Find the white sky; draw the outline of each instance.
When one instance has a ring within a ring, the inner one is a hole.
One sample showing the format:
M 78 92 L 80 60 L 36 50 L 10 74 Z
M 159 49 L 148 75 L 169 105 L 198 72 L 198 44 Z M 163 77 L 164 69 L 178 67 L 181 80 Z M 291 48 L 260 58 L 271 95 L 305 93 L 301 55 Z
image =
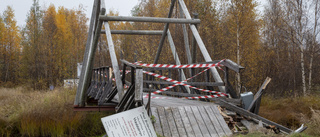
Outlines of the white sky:
M 25 25 L 26 16 L 29 11 L 31 6 L 32 6 L 33 0 L 0 0 L 0 14 L 2 15 L 3 11 L 5 10 L 7 6 L 12 6 L 15 12 L 15 18 L 17 21 L 18 26 L 22 26 Z M 86 10 L 86 15 L 89 19 L 90 18 L 92 10 L 93 2 L 93 0 L 39 0 L 39 4 L 41 8 L 48 7 L 51 3 L 55 5 L 56 9 L 60 6 L 64 6 L 66 8 L 70 9 L 74 8 L 78 8 L 78 7 L 81 3 Z M 119 15 L 124 16 L 130 16 L 131 14 L 131 9 L 136 5 L 137 5 L 140 0 L 105 0 L 107 11 L 107 12 L 111 9 L 119 12 Z M 262 16 L 263 5 L 267 4 L 266 3 L 266 0 L 255 0 L 261 5 L 257 6 L 259 11 Z
M 22 26 L 25 25 L 26 16 L 29 11 L 31 6 L 32 6 L 33 0 L 0 0 L 0 12 L 1 16 L 7 6 L 12 6 L 15 12 L 15 18 L 17 21 L 18 26 Z M 86 10 L 86 14 L 88 18 L 90 18 L 92 10 L 93 4 L 93 0 L 39 0 L 39 5 L 42 7 L 40 8 L 47 7 L 52 3 L 57 9 L 59 6 L 63 6 L 66 8 L 70 9 L 75 8 L 76 10 L 81 3 Z M 107 12 L 111 9 L 115 10 L 113 11 L 118 11 L 121 16 L 130 16 L 131 14 L 131 10 L 134 6 L 138 4 L 138 0 L 105 0 L 105 1 Z

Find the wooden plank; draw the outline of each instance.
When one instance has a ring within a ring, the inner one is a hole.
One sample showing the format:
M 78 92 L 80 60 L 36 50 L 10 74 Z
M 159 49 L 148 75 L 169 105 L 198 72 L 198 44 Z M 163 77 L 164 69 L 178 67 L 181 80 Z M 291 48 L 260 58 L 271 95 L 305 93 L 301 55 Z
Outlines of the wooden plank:
M 161 124 L 162 129 L 163 131 L 163 135 L 166 137 L 167 137 L 171 136 L 171 132 L 168 131 L 170 131 L 169 126 L 165 113 L 164 107 L 158 107 L 158 111 L 159 117 Z
M 171 23 L 188 24 L 199 24 L 201 21 L 198 19 L 189 19 L 173 18 L 169 18 L 151 17 L 140 17 L 122 16 L 112 16 L 100 15 L 99 18 L 102 21 L 120 21 L 137 22 L 146 22 L 163 23 Z
M 170 129 L 170 130 L 172 137 L 179 137 L 179 135 L 176 125 L 175 121 L 173 117 L 172 110 L 171 112 L 171 107 L 164 107 L 165 109 L 165 114 L 167 118 Z
M 178 107 L 178 109 L 182 119 L 181 119 L 183 123 L 184 127 L 187 132 L 186 131 L 187 135 L 187 136 L 192 137 L 196 136 L 195 135 L 190 122 L 187 115 L 185 110 L 184 107 Z
M 154 128 L 157 134 L 161 135 L 162 136 L 163 136 L 163 132 L 161 127 L 161 123 L 159 117 L 158 112 L 156 107 L 151 107 L 151 112 L 153 117 L 155 121 L 155 123 L 153 123 Z
M 205 106 L 198 106 L 198 109 L 204 121 L 205 125 L 206 125 L 209 132 L 211 136 L 219 136 L 219 135 L 216 130 L 212 123 L 208 113 L 207 112 L 204 107 Z
M 136 69 L 136 73 L 134 74 L 136 74 L 135 79 L 135 102 L 142 102 L 143 86 L 143 70 L 141 69 Z M 134 73 L 133 71 L 132 73 Z
M 203 136 L 206 137 L 210 137 L 210 133 L 209 132 L 207 126 L 204 121 L 197 107 L 198 106 L 191 106 L 192 111 L 194 114 L 196 120 L 199 126 Z
M 178 107 L 174 107 L 170 108 L 172 109 L 173 118 L 174 118 L 178 132 L 180 137 L 187 137 L 187 134 L 182 121 L 182 118 L 179 111 Z
M 189 24 L 189 25 L 194 36 L 198 44 L 198 46 L 201 52 L 202 53 L 205 60 L 206 61 L 212 61 L 212 60 L 203 42 L 197 29 L 194 24 Z M 181 5 L 181 9 L 182 9 L 187 19 L 191 19 L 191 17 L 183 0 L 179 0 L 179 4 Z M 210 68 L 210 69 L 216 82 L 223 82 L 220 76 L 215 67 Z M 225 92 L 225 87 L 223 86 L 219 86 L 219 90 L 223 92 Z
M 224 119 L 220 113 L 220 112 L 217 107 L 218 106 L 211 106 L 211 108 L 216 117 L 219 122 L 219 123 L 224 131 L 225 134 L 228 135 L 228 136 L 232 134 L 231 130 L 229 128 Z
M 250 110 L 248 111 L 253 112 L 254 110 L 255 105 L 258 100 L 258 104 L 259 102 L 260 104 L 259 99 L 261 99 L 261 97 L 263 93 L 263 92 L 268 84 L 271 80 L 271 78 L 267 77 L 264 82 L 259 89 L 257 93 L 256 93 L 252 102 L 248 108 L 247 110 Z
M 211 106 L 204 106 L 205 109 L 208 114 L 209 117 L 218 135 L 221 137 L 225 136 L 225 135 L 224 131 L 220 125 L 215 115 L 210 107 Z
M 201 137 L 203 136 L 199 126 L 196 119 L 194 114 L 190 106 L 186 106 L 184 107 L 186 112 L 186 113 L 188 117 L 192 128 L 196 137 Z

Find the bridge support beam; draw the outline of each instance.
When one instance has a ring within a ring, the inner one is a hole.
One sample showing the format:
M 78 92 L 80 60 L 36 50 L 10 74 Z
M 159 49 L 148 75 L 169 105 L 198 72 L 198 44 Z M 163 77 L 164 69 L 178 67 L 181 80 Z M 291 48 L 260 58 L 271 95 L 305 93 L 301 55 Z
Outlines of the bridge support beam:
M 208 62 L 212 61 L 212 60 L 202 40 L 198 31 L 197 30 L 196 26 L 193 24 L 191 24 L 189 25 L 194 36 L 197 42 L 201 52 L 202 53 L 204 58 L 206 62 Z M 179 0 L 179 4 L 187 19 L 191 19 L 191 17 L 183 0 Z M 210 69 L 216 82 L 223 82 L 220 76 L 215 67 L 210 68 Z M 225 87 L 223 86 L 219 86 L 219 90 L 222 92 L 225 92 Z

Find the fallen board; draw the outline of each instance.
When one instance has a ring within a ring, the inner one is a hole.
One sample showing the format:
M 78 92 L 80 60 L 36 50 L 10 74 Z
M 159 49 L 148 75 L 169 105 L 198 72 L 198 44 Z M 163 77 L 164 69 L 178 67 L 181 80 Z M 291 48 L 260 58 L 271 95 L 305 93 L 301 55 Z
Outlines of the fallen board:
M 191 137 L 195 136 L 200 137 L 220 136 L 220 137 L 233 135 L 219 111 L 216 104 L 207 102 L 203 102 L 194 100 L 181 99 L 159 95 L 155 95 L 151 97 L 159 97 L 163 99 L 151 99 L 151 111 L 153 118 L 155 130 L 159 135 L 164 136 L 168 136 Z M 147 98 L 144 98 L 144 104 L 148 103 L 147 102 Z

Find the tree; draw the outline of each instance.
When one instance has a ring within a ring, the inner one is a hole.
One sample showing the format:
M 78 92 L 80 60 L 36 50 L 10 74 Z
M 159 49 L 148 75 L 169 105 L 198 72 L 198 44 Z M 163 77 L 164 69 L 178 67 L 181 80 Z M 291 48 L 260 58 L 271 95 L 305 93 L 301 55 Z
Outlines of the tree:
M 19 29 L 14 18 L 14 12 L 12 8 L 13 7 L 7 6 L 7 8 L 4 12 L 3 14 L 5 26 L 5 32 L 4 30 L 5 35 L 4 37 L 5 39 L 3 44 L 4 48 L 4 54 L 3 52 L 4 60 L 4 66 L 2 71 L 5 75 L 1 79 L 5 82 L 10 82 L 8 81 L 15 83 L 17 80 L 18 68 L 19 62 L 20 48 L 21 50 L 20 43 L 20 36 Z

